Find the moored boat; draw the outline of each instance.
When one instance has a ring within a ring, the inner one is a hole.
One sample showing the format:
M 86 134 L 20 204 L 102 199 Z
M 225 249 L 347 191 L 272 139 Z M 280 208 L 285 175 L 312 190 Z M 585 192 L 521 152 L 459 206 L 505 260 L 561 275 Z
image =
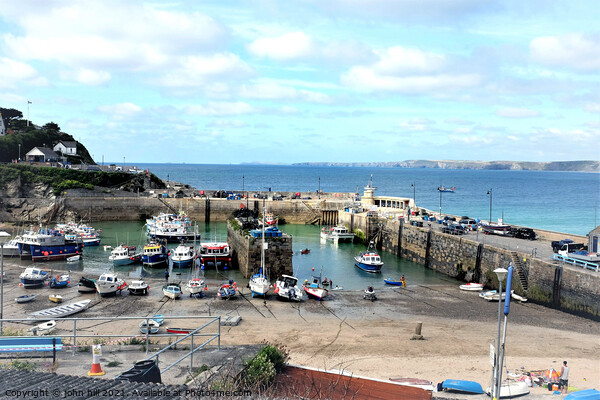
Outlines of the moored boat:
M 186 288 L 190 295 L 190 297 L 194 295 L 201 297 L 203 293 L 203 291 L 207 289 L 206 282 L 202 279 L 197 277 L 189 280 L 186 285 Z
M 27 334 L 30 336 L 39 336 L 46 335 L 54 331 L 56 327 L 56 322 L 55 320 L 52 320 L 39 324 L 32 327 L 27 330 Z
M 5 243 L 1 250 L 1 254 L 5 257 L 20 257 L 18 243 L 21 238 L 22 237 L 18 236 Z
M 364 271 L 372 273 L 379 273 L 384 263 L 382 262 L 379 254 L 374 250 L 374 245 L 371 241 L 367 250 L 360 253 L 360 255 L 354 257 L 355 266 Z
M 77 255 L 69 257 L 66 258 L 66 261 L 69 262 L 76 262 L 80 260 L 82 255 L 78 254 Z
M 133 280 L 129 283 L 127 287 L 128 290 L 131 295 L 147 295 L 149 291 L 149 286 L 145 281 L 141 280 Z
M 178 267 L 183 268 L 190 267 L 193 263 L 196 253 L 193 245 L 187 245 L 181 242 L 172 252 L 171 258 L 174 267 Z
M 307 248 L 300 251 L 301 254 L 306 254 L 310 253 L 310 249 Z
M 174 300 L 180 297 L 182 293 L 182 290 L 180 284 L 176 283 L 167 283 L 169 284 L 163 286 L 163 294 L 168 297 Z
M 113 294 L 116 294 L 117 291 L 121 291 L 127 288 L 127 283 L 123 280 L 119 278 L 117 274 L 110 272 L 106 272 L 101 275 L 95 282 L 96 289 L 101 296 L 105 296 Z
M 49 296 L 49 300 L 56 303 L 62 303 L 63 299 L 64 298 L 60 295 L 56 294 L 50 294 Z
M 436 189 L 440 192 L 455 192 L 456 187 L 451 187 L 447 188 L 444 186 L 440 186 Z
M 31 294 L 33 295 L 25 295 L 15 298 L 15 301 L 18 303 L 26 303 L 35 300 L 36 296 L 37 295 Z
M 153 334 L 157 333 L 160 327 L 160 325 L 155 321 L 151 319 L 149 320 L 143 320 L 139 325 L 139 329 L 142 334 L 144 334 L 148 333 Z
M 86 278 L 85 277 L 81 277 L 78 286 L 78 292 L 83 293 L 91 293 L 96 292 L 95 280 Z
M 323 287 L 321 283 L 321 277 L 313 275 L 310 284 L 307 279 L 303 286 L 304 291 L 306 292 L 308 296 L 313 298 L 317 300 L 322 300 L 328 296 L 328 290 Z
M 20 274 L 20 279 L 23 287 L 27 288 L 34 287 L 39 287 L 43 285 L 45 281 L 48 277 L 48 272 L 35 267 L 27 267 L 24 272 Z
M 459 287 L 461 290 L 470 291 L 479 291 L 483 290 L 483 284 L 479 283 L 475 283 L 471 282 L 471 283 L 464 284 L 459 286 Z
M 403 285 L 402 281 L 398 280 L 398 281 L 391 278 L 385 278 L 384 281 L 384 283 L 391 285 L 399 286 L 403 286 Z
M 193 328 L 175 328 L 167 327 L 166 329 L 167 333 L 174 334 L 180 334 L 185 335 L 190 333 L 195 330 L 197 329 Z
M 298 286 L 298 280 L 295 276 L 283 275 L 277 279 L 274 286 L 275 287 L 274 291 L 279 297 L 290 300 L 297 301 L 303 301 L 303 292 Z
M 200 243 L 199 256 L 202 264 L 205 265 L 212 264 L 215 266 L 222 266 L 226 269 L 231 261 L 230 252 L 230 248 L 227 242 L 212 242 L 210 243 Z
M 63 288 L 67 287 L 70 283 L 70 275 L 68 274 L 64 274 L 62 275 L 55 275 L 57 276 L 51 278 L 50 282 L 48 282 L 49 287 L 52 288 Z
M 237 292 L 237 284 L 233 280 L 229 280 L 228 283 L 226 283 L 222 284 L 218 291 L 217 296 L 222 299 L 229 299 L 235 297 L 235 296 Z
M 352 242 L 354 238 L 354 234 L 348 230 L 345 226 L 341 225 L 336 226 L 327 228 L 328 227 L 323 228 L 320 235 L 322 239 L 331 240 L 335 243 L 342 242 Z
M 141 261 L 141 255 L 136 253 L 136 249 L 135 246 L 127 246 L 122 244 L 111 250 L 111 253 L 108 259 L 113 262 L 113 265 L 117 266 L 121 266 L 133 264 Z
M 518 382 L 510 381 L 506 381 L 501 384 L 498 398 L 509 398 L 526 395 L 530 392 L 528 385 L 525 381 L 516 381 Z M 486 388 L 486 393 L 491 394 L 491 387 Z
M 41 229 L 37 232 L 29 232 L 22 235 L 18 245 L 21 259 L 31 259 L 34 261 L 46 261 L 63 260 L 69 257 L 80 254 L 83 244 L 79 239 L 69 240 L 62 234 L 58 231 L 51 229 Z
M 168 265 L 168 251 L 164 243 L 157 241 L 151 240 L 143 247 L 142 258 L 142 262 L 144 266 L 155 267 L 162 267 Z
M 70 315 L 80 312 L 86 309 L 91 301 L 88 299 L 77 302 L 65 304 L 60 306 L 42 310 L 34 312 L 29 314 L 29 318 L 36 319 L 42 319 L 47 320 L 64 317 Z

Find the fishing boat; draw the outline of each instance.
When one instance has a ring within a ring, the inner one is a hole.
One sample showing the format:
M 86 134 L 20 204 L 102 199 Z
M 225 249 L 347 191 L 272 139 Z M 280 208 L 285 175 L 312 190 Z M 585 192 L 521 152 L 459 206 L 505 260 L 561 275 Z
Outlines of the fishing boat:
M 171 258 L 174 267 L 186 268 L 192 266 L 196 253 L 193 245 L 187 245 L 182 242 L 174 249 Z
M 321 238 L 325 240 L 331 240 L 335 243 L 342 242 L 352 242 L 354 238 L 354 234 L 348 230 L 345 226 L 341 225 L 336 225 L 338 226 L 326 228 L 328 227 L 323 228 L 320 234 Z
M 109 261 L 112 261 L 113 265 L 118 266 L 130 265 L 141 261 L 141 255 L 136 253 L 136 246 L 127 246 L 122 244 L 111 250 L 111 253 L 109 257 Z
M 64 317 L 80 312 L 86 309 L 91 301 L 92 300 L 88 299 L 77 302 L 65 304 L 60 306 L 42 310 L 34 312 L 29 314 L 29 318 L 47 320 Z
M 440 192 L 451 192 L 451 193 L 455 192 L 455 187 L 446 188 L 445 186 L 439 186 L 437 190 Z
M 276 226 L 278 222 L 278 218 L 272 213 L 266 213 L 264 216 L 264 223 L 268 226 Z
M 168 266 L 168 251 L 166 247 L 163 242 L 156 241 L 151 239 L 143 248 L 142 257 L 142 262 L 144 266 L 148 266 L 153 268 L 157 267 L 161 267 Z
M 18 244 L 21 259 L 30 259 L 34 261 L 47 261 L 64 260 L 70 257 L 80 254 L 83 246 L 82 242 L 76 238 L 72 240 L 68 239 L 58 231 L 51 229 L 40 229 L 36 232 L 32 231 L 23 234 Z
M 79 253 L 78 255 L 72 256 L 67 258 L 66 261 L 69 262 L 76 262 L 80 260 L 81 259 L 81 255 Z
M 163 294 L 168 297 L 174 300 L 180 297 L 182 293 L 182 290 L 180 284 L 176 283 L 167 283 L 169 284 L 163 286 Z
M 17 236 L 9 241 L 3 246 L 1 250 L 1 254 L 5 257 L 18 257 L 20 256 L 18 244 L 19 240 L 21 240 L 21 236 Z
M 479 283 L 471 283 L 473 282 L 465 284 L 459 286 L 459 287 L 461 290 L 470 291 L 479 291 L 483 290 L 483 284 Z
M 195 328 L 175 328 L 167 327 L 166 329 L 167 333 L 174 334 L 178 334 L 187 335 L 197 329 Z
M 30 295 L 25 295 L 15 298 L 15 301 L 18 303 L 26 303 L 35 300 L 36 296 L 37 295 L 32 294 Z
M 235 297 L 236 294 L 238 289 L 236 284 L 237 283 L 232 280 L 230 280 L 226 283 L 222 284 L 218 291 L 217 296 L 222 299 L 229 299 Z
M 485 234 L 491 234 L 503 236 L 509 236 L 511 233 L 511 227 L 512 226 L 499 223 L 497 224 L 487 223 L 483 223 L 479 226 L 481 226 L 481 231 Z
M 403 286 L 403 282 L 399 280 L 395 280 L 391 278 L 385 278 L 383 282 L 389 285 L 399 286 Z
M 310 253 L 310 249 L 307 248 L 302 250 L 299 252 L 302 254 L 308 254 Z
M 132 280 L 130 284 L 128 284 L 127 288 L 129 292 L 129 294 L 134 295 L 147 295 L 149 291 L 149 286 L 145 281 L 141 280 Z
M 139 329 L 142 334 L 144 334 L 148 333 L 153 334 L 157 333 L 160 327 L 160 325 L 155 321 L 151 319 L 149 320 L 143 320 L 139 325 Z
M 52 288 L 63 288 L 67 287 L 70 283 L 70 275 L 68 274 L 64 274 L 62 275 L 56 275 L 55 277 L 51 278 L 50 282 L 48 282 L 49 287 Z
M 304 291 L 306 292 L 309 297 L 314 298 L 318 300 L 322 300 L 328 296 L 328 290 L 323 287 L 321 281 L 321 276 L 314 276 L 313 274 L 310 284 L 307 279 L 303 286 Z
M 163 240 L 170 242 L 179 242 L 182 240 L 190 240 L 200 239 L 200 235 L 193 230 L 191 219 L 182 211 L 178 214 L 173 214 L 163 213 L 146 220 L 147 230 L 148 235 L 152 238 Z
M 78 292 L 83 293 L 91 293 L 96 292 L 95 280 L 86 278 L 85 277 L 81 277 L 78 286 Z
M 483 389 L 479 383 L 472 381 L 465 380 L 447 379 L 442 382 L 442 387 L 444 390 L 462 392 L 467 393 L 480 394 L 484 393 Z
M 190 297 L 195 295 L 201 297 L 202 297 L 204 289 L 205 290 L 207 290 L 207 286 L 204 280 L 198 277 L 189 280 L 186 285 L 186 288 L 190 295 Z
M 63 297 L 61 295 L 55 294 L 50 294 L 49 296 L 49 300 L 56 303 L 61 303 L 63 301 Z
M 96 291 L 102 296 L 106 296 L 114 294 L 118 291 L 122 291 L 122 290 L 127 288 L 127 284 L 124 280 L 120 279 L 116 273 L 106 272 L 101 274 L 99 278 L 95 281 Z
M 27 288 L 38 287 L 42 286 L 48 277 L 48 272 L 35 267 L 27 267 L 24 272 L 20 274 L 20 279 L 23 287 Z
M 56 322 L 55 320 L 52 320 L 39 324 L 32 327 L 27 330 L 27 334 L 30 336 L 39 336 L 46 335 L 54 331 L 56 327 Z
M 225 270 L 230 263 L 231 263 L 230 250 L 228 243 L 224 242 L 211 242 L 209 243 L 200 243 L 199 256 L 202 264 L 205 265 L 212 264 L 216 267 L 219 266 L 223 266 Z
M 360 253 L 360 255 L 354 257 L 355 266 L 364 271 L 372 273 L 379 273 L 384 263 L 381 260 L 380 256 L 374 249 L 374 243 L 370 242 L 368 249 L 365 251 Z
M 528 385 L 525 381 L 506 381 L 501 384 L 498 398 L 509 398 L 526 395 L 530 392 Z M 491 386 L 486 389 L 486 394 L 490 395 L 491 391 Z
M 303 301 L 303 292 L 298 286 L 298 280 L 295 276 L 283 275 L 277 279 L 274 286 L 274 292 L 281 298 L 296 301 Z
M 261 249 L 261 265 L 259 271 L 251 277 L 248 285 L 252 293 L 252 297 L 257 296 L 266 296 L 271 286 L 266 272 L 265 263 L 265 250 L 267 246 L 265 242 L 265 216 L 263 212 L 262 238 Z

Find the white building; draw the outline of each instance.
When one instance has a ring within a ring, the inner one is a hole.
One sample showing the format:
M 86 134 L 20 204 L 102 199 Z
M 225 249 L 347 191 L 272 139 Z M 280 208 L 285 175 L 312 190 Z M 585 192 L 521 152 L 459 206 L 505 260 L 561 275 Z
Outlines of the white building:
M 52 150 L 48 148 L 40 147 L 35 147 L 27 153 L 26 152 L 25 158 L 26 156 L 26 161 L 31 162 L 55 162 L 59 161 L 60 157 Z
M 77 142 L 75 141 L 59 141 L 53 148 L 54 151 L 63 155 L 77 155 Z

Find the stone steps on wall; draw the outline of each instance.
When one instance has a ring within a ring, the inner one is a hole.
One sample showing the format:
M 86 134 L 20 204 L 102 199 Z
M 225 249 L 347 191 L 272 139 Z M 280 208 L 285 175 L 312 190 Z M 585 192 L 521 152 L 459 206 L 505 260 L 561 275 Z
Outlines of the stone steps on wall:
M 528 274 L 526 269 L 517 252 L 511 252 L 511 257 L 513 264 L 515 268 L 522 287 L 525 292 L 528 290 Z

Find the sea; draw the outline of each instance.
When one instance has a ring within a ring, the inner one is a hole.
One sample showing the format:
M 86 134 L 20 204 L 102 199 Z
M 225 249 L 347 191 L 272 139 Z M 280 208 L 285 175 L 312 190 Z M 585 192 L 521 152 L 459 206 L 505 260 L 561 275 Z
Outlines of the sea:
M 491 212 L 493 221 L 502 217 L 505 223 L 574 234 L 585 235 L 597 226 L 600 188 L 600 173 L 521 171 L 414 169 L 347 167 L 327 167 L 264 165 L 135 164 L 139 169 L 147 169 L 162 179 L 191 185 L 199 190 L 213 190 L 291 192 L 357 192 L 362 195 L 363 188 L 369 184 L 376 187 L 376 195 L 384 195 L 415 198 L 418 207 L 450 214 L 488 220 Z M 382 278 L 397 280 L 404 274 L 409 287 L 413 285 L 461 284 L 452 278 L 391 254 L 381 252 L 384 265 L 380 274 L 367 273 L 354 266 L 353 258 L 366 248 L 361 244 L 324 242 L 320 240 L 320 226 L 286 224 L 279 226 L 281 230 L 293 237 L 293 253 L 292 260 L 294 272 L 301 282 L 315 274 L 331 281 L 342 290 L 363 290 L 369 285 L 378 290 L 386 286 Z M 114 268 L 108 260 L 110 249 L 104 250 L 104 245 L 115 247 L 121 243 L 137 246 L 141 250 L 146 240 L 144 221 L 105 222 L 93 220 L 92 225 L 103 232 L 101 246 L 84 248 L 82 260 L 77 263 L 49 262 L 46 267 L 55 270 L 82 271 L 86 277 L 95 278 L 104 271 L 113 269 L 127 280 L 147 277 L 164 278 L 164 269 L 143 268 L 140 264 Z M 204 241 L 226 241 L 226 222 L 199 223 L 197 227 Z M 203 270 L 204 277 L 220 281 L 232 279 L 244 287 L 248 281 L 236 270 L 220 267 Z M 171 278 L 185 282 L 191 277 L 193 270 L 170 267 Z M 440 185 L 456 188 L 454 193 L 440 193 L 437 189 Z M 216 287 L 209 287 L 208 295 L 216 294 Z M 31 262 L 14 260 L 23 267 Z M 301 254 L 300 250 L 309 248 L 309 254 Z M 168 244 L 172 250 L 178 244 Z

